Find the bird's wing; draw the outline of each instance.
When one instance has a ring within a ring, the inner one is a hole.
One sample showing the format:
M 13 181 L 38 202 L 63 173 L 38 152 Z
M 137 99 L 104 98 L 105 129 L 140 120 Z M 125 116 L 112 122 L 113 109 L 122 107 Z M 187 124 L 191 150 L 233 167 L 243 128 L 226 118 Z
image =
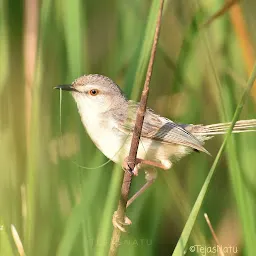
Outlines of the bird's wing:
M 177 144 L 187 146 L 206 153 L 209 154 L 209 152 L 201 145 L 204 144 L 194 136 L 180 125 L 175 123 L 167 118 L 164 118 L 158 115 L 151 109 L 147 108 L 145 115 L 142 131 L 141 137 L 147 138 L 158 141 L 162 143 L 173 144 Z M 129 106 L 127 111 L 127 115 L 119 122 L 117 129 L 127 134 L 133 132 L 136 116 L 138 104 L 129 100 Z

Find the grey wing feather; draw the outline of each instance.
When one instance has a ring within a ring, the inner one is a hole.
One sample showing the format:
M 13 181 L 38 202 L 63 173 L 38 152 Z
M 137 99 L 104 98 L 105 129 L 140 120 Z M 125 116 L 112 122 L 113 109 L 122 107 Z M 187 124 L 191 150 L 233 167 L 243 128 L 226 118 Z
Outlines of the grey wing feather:
M 159 141 L 163 143 L 172 144 L 177 144 L 187 146 L 209 154 L 209 152 L 201 145 L 204 144 L 194 136 L 180 125 L 175 123 L 168 119 L 162 117 L 154 113 L 154 111 L 148 108 L 147 109 L 144 120 L 141 137 L 147 138 Z M 131 133 L 133 130 L 135 121 L 138 104 L 129 100 L 129 107 L 128 105 L 127 115 L 119 124 L 118 129 L 126 133 Z

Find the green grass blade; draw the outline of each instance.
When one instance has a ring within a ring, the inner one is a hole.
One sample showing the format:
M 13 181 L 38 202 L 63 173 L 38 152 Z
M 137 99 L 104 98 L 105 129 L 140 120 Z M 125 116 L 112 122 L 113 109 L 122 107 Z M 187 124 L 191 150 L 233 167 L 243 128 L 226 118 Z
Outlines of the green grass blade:
M 68 65 L 69 71 L 70 76 L 74 79 L 81 75 L 83 70 L 83 58 L 81 58 L 84 52 L 82 46 L 82 40 L 84 32 L 81 25 L 82 18 L 82 14 L 81 10 L 82 6 L 82 2 L 79 0 L 72 1 L 68 0 L 63 3 L 64 12 L 63 19 L 63 23 L 67 48 Z
M 239 219 L 241 222 L 244 246 L 245 255 L 254 255 L 254 242 L 256 238 L 255 227 L 255 209 L 254 202 L 255 194 L 252 192 L 255 190 L 248 189 L 248 185 L 243 177 L 247 177 L 254 178 L 254 171 L 252 167 L 254 164 L 253 158 L 250 154 L 248 139 L 249 135 L 245 136 L 232 137 L 227 145 L 227 159 L 229 167 L 229 174 L 232 188 L 236 203 Z M 220 117 L 222 122 L 229 121 L 232 117 L 235 108 L 234 103 L 234 97 L 236 97 L 236 93 L 235 88 L 227 75 L 224 76 L 222 85 L 219 78 L 222 69 L 218 68 L 216 57 L 212 54 L 210 49 L 214 49 L 215 44 L 208 40 L 210 35 L 208 34 L 204 39 L 207 49 L 209 60 L 214 78 L 213 80 L 217 85 L 215 95 Z M 228 20 L 221 26 L 227 29 L 222 29 L 224 46 L 228 51 L 225 61 L 225 66 L 229 66 L 231 64 L 235 65 L 236 62 L 232 63 L 232 59 L 234 55 L 234 50 L 230 49 L 230 44 L 231 40 L 229 39 L 230 33 L 228 30 Z M 239 150 L 242 148 L 247 148 L 247 150 Z
M 86 189 L 83 189 L 82 196 L 82 201 L 73 208 L 71 213 L 67 221 L 64 234 L 60 242 L 57 253 L 57 256 L 66 256 L 71 255 L 71 252 L 77 236 L 81 228 L 84 217 L 86 214 L 86 205 L 88 205 L 88 197 L 86 194 Z M 85 184 L 83 187 L 87 188 L 86 187 Z
M 142 47 L 141 47 L 139 60 L 137 65 L 136 72 L 134 76 L 135 78 L 134 82 L 132 82 L 133 86 L 133 91 L 131 97 L 133 99 L 138 98 L 136 97 L 140 94 L 141 86 L 143 86 L 144 81 L 145 77 L 145 74 L 148 62 L 150 56 L 153 39 L 155 30 L 157 15 L 157 11 L 159 8 L 159 1 L 158 1 L 153 0 L 151 6 L 147 24 L 146 27 L 144 39 L 142 43 Z
M 0 43 L 0 68 L 1 72 L 0 75 L 0 94 L 4 86 L 4 82 L 6 81 L 9 70 L 9 45 L 8 30 L 8 26 L 7 21 L 5 4 L 7 4 L 3 1 L 1 1 L 0 6 L 0 34 L 1 38 Z
M 178 256 L 183 255 L 186 246 L 190 235 L 201 207 L 210 183 L 215 170 L 218 163 L 226 145 L 236 121 L 237 121 L 242 110 L 242 109 L 251 89 L 256 78 L 256 64 L 255 64 L 251 75 L 249 79 L 245 90 L 237 107 L 233 118 L 232 123 L 227 133 L 220 149 L 211 168 L 209 173 L 197 198 L 189 217 L 184 228 L 180 238 L 177 244 L 173 253 L 173 256 Z

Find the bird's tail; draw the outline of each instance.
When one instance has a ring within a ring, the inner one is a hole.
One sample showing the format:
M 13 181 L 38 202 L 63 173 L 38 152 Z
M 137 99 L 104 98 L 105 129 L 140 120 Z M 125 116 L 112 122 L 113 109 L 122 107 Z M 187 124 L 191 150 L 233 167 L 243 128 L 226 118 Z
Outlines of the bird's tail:
M 198 125 L 194 126 L 191 132 L 192 132 L 193 135 L 198 136 L 212 136 L 221 134 L 225 134 L 228 130 L 231 124 L 231 122 L 227 122 L 229 123 L 222 123 L 207 125 L 206 126 Z M 249 120 L 243 120 L 237 121 L 232 131 L 232 133 L 254 132 L 256 131 L 256 119 L 253 119 Z
M 214 124 L 198 127 L 200 129 L 194 129 L 193 134 L 205 136 L 217 135 L 221 134 L 225 134 L 228 130 L 231 124 L 231 122 L 227 122 L 229 123 L 222 123 Z M 256 119 L 253 119 L 249 120 L 241 120 L 236 122 L 234 128 L 233 127 L 232 133 L 236 133 L 249 132 L 256 131 Z

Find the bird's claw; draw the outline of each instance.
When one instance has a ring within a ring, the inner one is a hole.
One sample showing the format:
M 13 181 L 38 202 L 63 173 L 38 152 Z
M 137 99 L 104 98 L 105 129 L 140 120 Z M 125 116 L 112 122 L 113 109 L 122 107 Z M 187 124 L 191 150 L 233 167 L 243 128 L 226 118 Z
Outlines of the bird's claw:
M 133 170 L 129 165 L 127 161 L 125 160 L 123 164 L 122 165 L 122 169 L 126 172 L 128 172 L 133 175 Z
M 112 223 L 114 227 L 119 229 L 122 232 L 126 232 L 126 230 L 123 226 L 131 225 L 132 223 L 132 221 L 126 216 L 125 215 L 124 221 L 120 220 L 120 218 L 117 211 L 115 211 L 112 218 Z
M 131 168 L 128 161 L 128 158 L 126 158 L 123 163 L 122 165 L 122 169 L 125 171 L 127 171 L 131 174 L 135 176 L 138 176 L 138 172 L 141 167 L 141 164 L 140 163 L 136 163 L 135 167 L 134 168 L 134 169 Z

